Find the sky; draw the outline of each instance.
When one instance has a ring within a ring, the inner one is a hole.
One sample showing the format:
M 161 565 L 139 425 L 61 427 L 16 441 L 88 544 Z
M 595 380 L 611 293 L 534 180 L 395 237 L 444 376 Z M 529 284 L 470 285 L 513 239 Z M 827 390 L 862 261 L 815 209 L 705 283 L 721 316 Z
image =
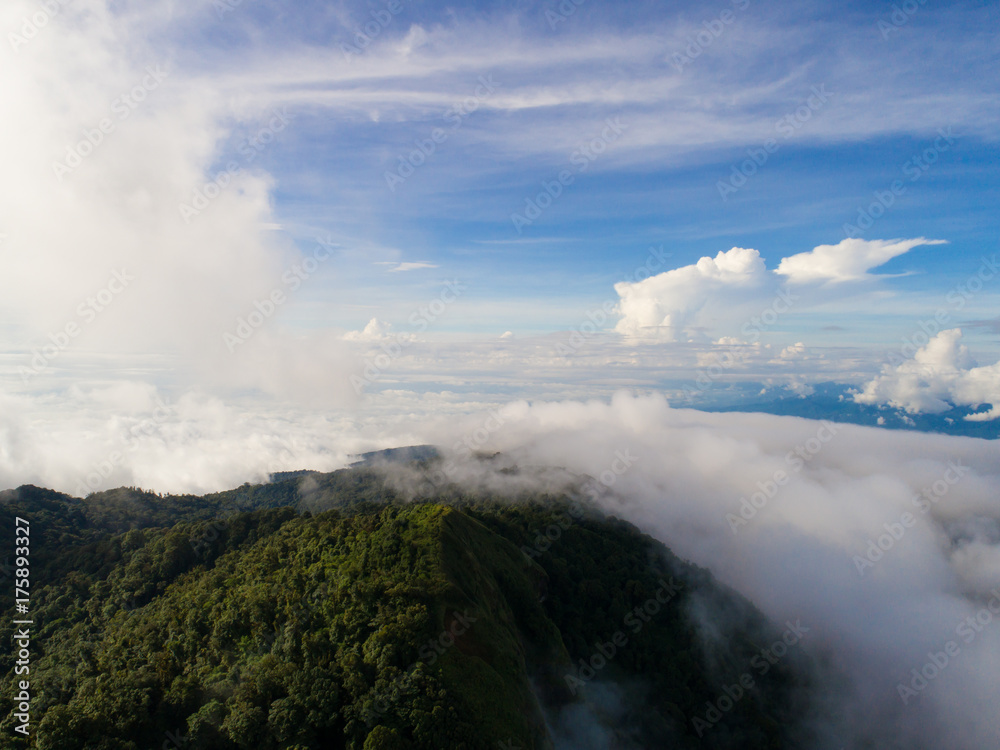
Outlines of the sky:
M 412 421 L 476 411 L 514 400 L 609 399 L 617 390 L 663 394 L 674 406 L 704 406 L 718 392 L 738 401 L 766 395 L 808 399 L 817 383 L 841 383 L 847 400 L 908 418 L 959 409 L 970 424 L 1000 425 L 997 229 L 997 8 L 995 3 L 606 3 L 305 2 L 294 6 L 262 0 L 115 2 L 108 0 L 11 0 L 0 12 L 0 77 L 7 104 L 0 128 L 0 398 L 5 402 L 2 463 L 7 482 L 46 480 L 64 487 L 65 456 L 109 452 L 130 424 L 150 421 L 161 404 L 200 416 L 224 413 L 222 433 L 263 446 L 230 470 L 165 483 L 199 490 L 261 472 L 275 432 L 298 446 L 311 420 L 337 425 L 339 443 L 296 454 L 329 469 L 357 450 L 398 444 Z

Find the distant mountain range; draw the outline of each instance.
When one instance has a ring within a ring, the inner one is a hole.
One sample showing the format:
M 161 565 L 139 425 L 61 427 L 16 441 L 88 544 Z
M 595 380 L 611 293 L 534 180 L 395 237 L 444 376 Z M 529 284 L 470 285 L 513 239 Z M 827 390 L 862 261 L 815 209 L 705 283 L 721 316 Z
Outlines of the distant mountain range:
M 938 414 L 909 414 L 902 410 L 886 407 L 869 406 L 856 403 L 851 396 L 852 385 L 828 382 L 813 386 L 814 392 L 806 397 L 786 392 L 776 395 L 773 391 L 759 395 L 748 395 L 747 390 L 761 391 L 764 387 L 760 384 L 747 385 L 737 393 L 723 391 L 713 392 L 711 400 L 693 407 L 706 411 L 721 412 L 755 412 L 827 420 L 900 430 L 908 430 L 993 439 L 1000 438 L 1000 419 L 991 421 L 968 421 L 964 418 L 980 410 L 964 407 L 956 407 Z

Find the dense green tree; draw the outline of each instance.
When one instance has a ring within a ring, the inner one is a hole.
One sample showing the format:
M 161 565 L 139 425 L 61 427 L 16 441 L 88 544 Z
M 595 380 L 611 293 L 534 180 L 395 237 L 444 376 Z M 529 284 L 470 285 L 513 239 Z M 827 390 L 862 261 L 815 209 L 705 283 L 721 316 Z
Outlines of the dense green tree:
M 0 522 L 10 529 L 17 514 L 32 523 L 33 714 L 38 724 L 27 746 L 44 750 L 142 750 L 165 747 L 218 749 L 439 748 L 551 747 L 548 724 L 570 707 L 584 705 L 595 685 L 618 685 L 629 699 L 619 730 L 643 746 L 726 748 L 796 746 L 801 741 L 782 728 L 802 711 L 807 686 L 792 670 L 793 658 L 779 665 L 703 737 L 691 724 L 776 633 L 752 606 L 629 525 L 561 497 L 538 497 L 515 503 L 449 491 L 427 500 L 405 504 L 378 470 L 359 468 L 327 475 L 313 474 L 203 497 L 161 496 L 129 487 L 78 499 L 30 486 L 0 494 Z M 726 630 L 725 642 L 709 646 L 690 612 L 694 603 L 719 613 Z M 629 641 L 590 679 L 578 668 L 621 630 Z M 630 613 L 661 596 L 670 585 L 671 597 L 634 632 L 627 624 Z M 13 659 L 0 654 L 3 698 L 13 697 Z M 0 622 L 0 637 L 11 643 L 12 611 Z M 2 736 L 12 737 L 11 716 L 0 718 Z M 8 539 L 0 554 L 11 557 Z

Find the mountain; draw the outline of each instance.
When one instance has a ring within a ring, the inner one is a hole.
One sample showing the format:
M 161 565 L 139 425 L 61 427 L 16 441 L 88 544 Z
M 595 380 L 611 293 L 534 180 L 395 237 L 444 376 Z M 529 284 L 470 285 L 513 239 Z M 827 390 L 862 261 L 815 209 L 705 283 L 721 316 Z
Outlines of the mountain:
M 736 402 L 700 405 L 695 407 L 706 411 L 725 412 L 756 412 L 787 416 L 795 416 L 818 420 L 825 419 L 838 422 L 883 427 L 887 429 L 907 430 L 992 439 L 1000 438 L 1000 420 L 984 421 L 968 421 L 966 417 L 984 410 L 957 406 L 938 414 L 923 413 L 909 414 L 902 410 L 884 406 L 871 406 L 854 402 L 851 386 L 830 382 L 817 384 L 809 396 L 800 396 L 786 391 L 776 397 L 773 393 L 741 397 Z
M 814 700 L 814 665 L 794 645 L 778 660 L 768 645 L 789 644 L 789 630 L 770 623 L 747 601 L 627 523 L 601 513 L 572 493 L 504 498 L 442 490 L 438 496 L 407 502 L 382 470 L 362 466 L 328 474 L 315 473 L 205 496 L 163 496 L 129 487 L 77 498 L 29 485 L 0 494 L 0 524 L 12 530 L 18 515 L 31 525 L 31 673 L 33 736 L 19 746 L 52 750 L 236 749 L 540 748 L 571 747 L 779 748 L 811 746 L 806 720 Z M 14 655 L 3 653 L 3 693 L 9 707 L 14 697 Z M 11 643 L 16 615 L 8 608 L 0 625 L 0 637 Z M 4 538 L 5 579 L 10 581 L 13 535 Z M 8 712 L 0 721 L 3 737 L 17 737 Z
M 403 463 L 431 461 L 440 457 L 440 453 L 436 446 L 428 445 L 417 445 L 386 449 L 364 453 L 358 456 L 358 460 L 351 466 L 376 466 L 388 463 Z

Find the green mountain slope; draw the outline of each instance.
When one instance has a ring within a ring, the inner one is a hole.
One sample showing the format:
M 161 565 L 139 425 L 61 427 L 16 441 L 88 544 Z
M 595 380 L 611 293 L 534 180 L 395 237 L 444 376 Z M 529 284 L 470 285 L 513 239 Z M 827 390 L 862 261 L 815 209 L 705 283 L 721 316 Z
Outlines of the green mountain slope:
M 626 523 L 602 516 L 565 498 L 541 498 L 514 504 L 479 497 L 403 504 L 373 469 L 353 469 L 205 496 L 164 497 L 125 488 L 79 500 L 31 486 L 0 494 L 0 523 L 12 530 L 16 514 L 32 523 L 32 738 L 16 746 L 61 750 L 144 750 L 148 748 L 537 748 L 583 746 L 575 733 L 592 724 L 596 746 L 639 747 L 773 748 L 809 745 L 790 727 L 805 710 L 808 688 L 792 656 L 775 665 L 708 730 L 694 722 L 748 672 L 764 646 L 781 636 L 752 606 Z M 13 657 L 3 653 L 3 697 L 13 700 Z M 13 611 L 7 610 L 0 626 L 0 637 L 11 643 Z M 718 616 L 709 638 L 697 612 Z M 10 714 L 0 720 L 2 737 L 15 737 Z M 314 514 L 301 507 L 331 508 Z M 5 539 L 4 560 L 13 553 Z

